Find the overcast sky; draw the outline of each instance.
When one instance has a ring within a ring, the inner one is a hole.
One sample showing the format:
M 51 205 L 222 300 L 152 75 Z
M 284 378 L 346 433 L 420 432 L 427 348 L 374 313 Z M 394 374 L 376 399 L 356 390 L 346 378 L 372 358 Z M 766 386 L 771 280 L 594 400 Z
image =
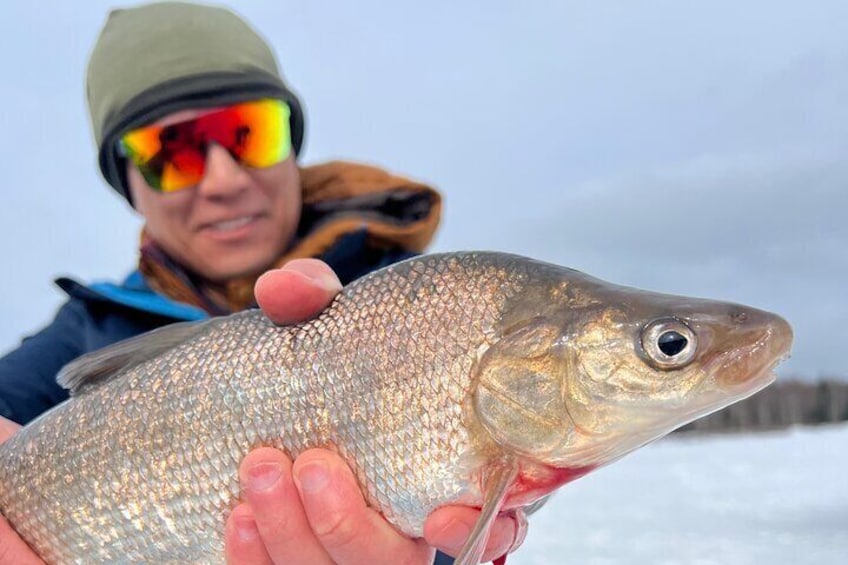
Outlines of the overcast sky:
M 384 1 L 384 0 L 230 2 L 275 46 L 285 77 L 303 98 L 307 111 L 306 163 L 335 158 L 368 161 L 437 185 L 446 195 L 446 213 L 434 250 L 483 249 L 507 250 L 568 265 L 614 282 L 663 291 L 737 301 L 776 311 L 788 318 L 796 330 L 796 347 L 782 374 L 848 374 L 845 339 L 848 322 L 848 163 L 846 159 L 848 124 L 848 3 L 843 1 L 745 0 L 608 2 Z M 63 298 L 51 280 L 68 273 L 82 280 L 119 279 L 135 265 L 139 221 L 99 176 L 84 101 L 84 73 L 87 56 L 113 2 L 5 2 L 0 27 L 1 176 L 5 201 L 0 208 L 0 252 L 7 274 L 0 279 L 0 350 L 6 350 L 50 319 Z

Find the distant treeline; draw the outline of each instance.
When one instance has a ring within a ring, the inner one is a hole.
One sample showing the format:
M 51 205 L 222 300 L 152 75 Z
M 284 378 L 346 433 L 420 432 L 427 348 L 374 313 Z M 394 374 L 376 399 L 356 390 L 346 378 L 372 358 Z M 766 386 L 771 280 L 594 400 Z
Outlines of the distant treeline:
M 800 424 L 816 424 L 836 422 L 848 420 L 848 381 L 827 379 L 816 382 L 806 382 L 795 380 L 779 381 L 749 398 L 682 427 L 679 431 L 702 431 L 715 432 L 777 429 Z

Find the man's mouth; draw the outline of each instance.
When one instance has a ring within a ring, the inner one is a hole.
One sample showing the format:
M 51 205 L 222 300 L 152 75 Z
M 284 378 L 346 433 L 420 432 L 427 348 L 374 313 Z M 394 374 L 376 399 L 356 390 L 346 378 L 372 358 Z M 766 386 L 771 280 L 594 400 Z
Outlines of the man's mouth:
M 254 215 L 249 215 L 227 220 L 221 221 L 209 224 L 206 225 L 207 229 L 218 232 L 224 232 L 235 231 L 248 225 L 258 217 Z

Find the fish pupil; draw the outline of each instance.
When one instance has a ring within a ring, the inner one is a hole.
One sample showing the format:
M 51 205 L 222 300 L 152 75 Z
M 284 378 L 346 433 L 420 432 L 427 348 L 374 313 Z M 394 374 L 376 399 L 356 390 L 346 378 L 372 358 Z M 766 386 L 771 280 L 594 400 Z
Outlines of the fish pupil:
M 688 341 L 686 337 L 675 331 L 667 331 L 659 336 L 657 344 L 660 350 L 667 356 L 672 357 L 678 354 L 685 349 L 688 344 Z

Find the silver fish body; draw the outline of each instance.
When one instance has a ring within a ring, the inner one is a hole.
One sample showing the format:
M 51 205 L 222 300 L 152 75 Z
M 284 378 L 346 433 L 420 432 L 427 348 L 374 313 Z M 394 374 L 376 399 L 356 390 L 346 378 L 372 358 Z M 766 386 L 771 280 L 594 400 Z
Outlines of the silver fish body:
M 0 510 L 43 559 L 54 563 L 222 562 L 225 518 L 239 497 L 238 463 L 252 448 L 263 445 L 278 447 L 295 456 L 311 446 L 335 449 L 351 466 L 369 503 L 404 533 L 419 537 L 427 514 L 448 502 L 481 505 L 486 497 L 484 476 L 488 467 L 506 454 L 520 463 L 520 471 L 501 509 L 526 505 L 575 477 L 611 461 L 693 419 L 755 392 L 770 382 L 769 369 L 788 352 L 792 332 L 781 318 L 741 306 L 652 294 L 608 284 L 569 269 L 500 253 L 454 253 L 416 258 L 372 274 L 348 286 L 319 318 L 295 327 L 276 327 L 256 310 L 193 325 L 175 325 L 117 345 L 77 361 L 61 377 L 73 388 L 75 396 L 29 425 L 0 447 Z M 646 326 L 681 323 L 675 335 L 699 342 L 692 359 L 683 367 L 663 367 L 652 344 L 645 344 Z

